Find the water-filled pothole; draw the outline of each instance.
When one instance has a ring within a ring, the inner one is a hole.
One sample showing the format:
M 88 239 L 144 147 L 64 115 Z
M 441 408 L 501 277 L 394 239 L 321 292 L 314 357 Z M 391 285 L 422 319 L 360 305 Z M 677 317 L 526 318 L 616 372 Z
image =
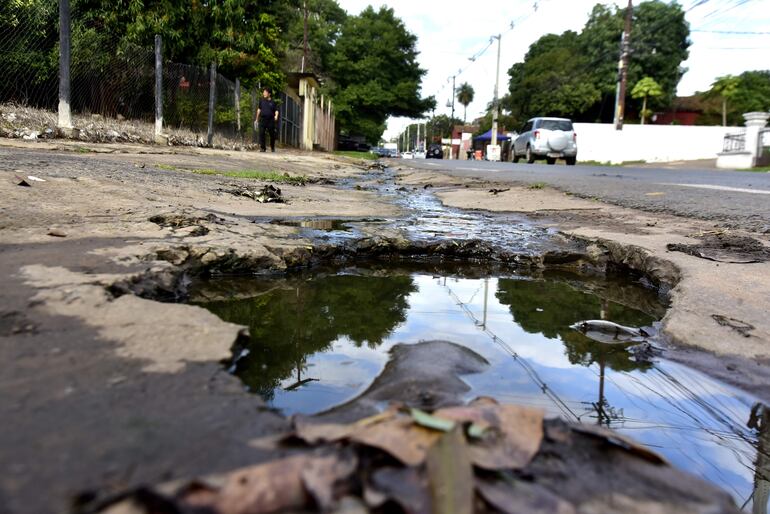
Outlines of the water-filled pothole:
M 770 415 L 756 408 L 756 399 L 693 370 L 661 358 L 651 362 L 632 360 L 624 346 L 598 344 L 568 326 L 585 319 L 606 319 L 628 326 L 649 325 L 663 316 L 666 308 L 655 292 L 632 282 L 562 273 L 547 273 L 535 276 L 508 274 L 476 278 L 447 273 L 376 269 L 349 269 L 276 278 L 222 278 L 196 284 L 192 292 L 193 301 L 229 321 L 249 326 L 252 338 L 247 354 L 237 364 L 237 374 L 249 388 L 285 414 L 320 412 L 362 393 L 388 361 L 388 350 L 395 344 L 440 339 L 462 344 L 483 356 L 492 364 L 485 373 L 463 377 L 473 387 L 469 397 L 488 395 L 505 402 L 541 406 L 551 415 L 607 426 L 631 436 L 658 451 L 676 465 L 724 487 L 741 505 L 755 493 L 757 501 L 766 502 L 754 488 L 766 486 L 770 470 L 765 448 L 770 447 Z

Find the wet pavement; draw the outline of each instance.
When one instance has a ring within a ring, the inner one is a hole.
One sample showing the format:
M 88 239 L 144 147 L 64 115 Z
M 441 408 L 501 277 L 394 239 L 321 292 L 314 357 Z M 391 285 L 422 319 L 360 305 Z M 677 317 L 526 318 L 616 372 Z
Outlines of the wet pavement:
M 568 326 L 583 319 L 606 319 L 630 326 L 652 326 L 666 310 L 655 292 L 625 279 L 610 279 L 567 274 L 523 275 L 514 273 L 474 279 L 440 272 L 355 268 L 275 279 L 237 279 L 237 286 L 223 279 L 197 284 L 192 296 L 223 319 L 249 326 L 253 341 L 242 351 L 234 369 L 246 386 L 284 414 L 320 412 L 351 399 L 366 389 L 388 360 L 388 350 L 396 344 L 438 339 L 459 343 L 479 353 L 492 364 L 486 372 L 465 377 L 471 388 L 468 399 L 484 394 L 506 402 L 543 407 L 549 415 L 614 428 L 661 453 L 675 465 L 719 485 L 733 495 L 738 505 L 749 504 L 770 485 L 766 451 L 770 417 L 753 397 L 681 365 L 660 358 L 650 362 L 633 360 L 625 345 L 609 345 L 593 342 Z

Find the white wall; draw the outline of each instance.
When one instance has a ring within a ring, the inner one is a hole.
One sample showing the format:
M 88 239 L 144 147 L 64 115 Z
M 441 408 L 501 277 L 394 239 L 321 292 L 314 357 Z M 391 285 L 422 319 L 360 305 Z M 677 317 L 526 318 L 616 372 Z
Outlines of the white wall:
M 662 125 L 625 125 L 622 131 L 616 131 L 613 124 L 574 123 L 577 136 L 579 161 L 592 161 L 618 163 L 630 161 L 663 162 L 704 159 L 716 159 L 718 153 L 722 151 L 724 134 L 742 131 L 743 127 Z

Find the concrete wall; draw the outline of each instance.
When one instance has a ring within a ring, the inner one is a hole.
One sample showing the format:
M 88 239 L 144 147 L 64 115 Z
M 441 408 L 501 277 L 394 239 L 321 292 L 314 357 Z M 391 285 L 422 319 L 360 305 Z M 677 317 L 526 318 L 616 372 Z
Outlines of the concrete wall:
M 578 149 L 578 161 L 592 161 L 618 163 L 629 161 L 664 162 L 685 160 L 716 159 L 723 148 L 724 134 L 742 131 L 744 127 L 657 125 L 625 125 L 622 131 L 616 131 L 613 124 L 574 123 L 577 135 Z

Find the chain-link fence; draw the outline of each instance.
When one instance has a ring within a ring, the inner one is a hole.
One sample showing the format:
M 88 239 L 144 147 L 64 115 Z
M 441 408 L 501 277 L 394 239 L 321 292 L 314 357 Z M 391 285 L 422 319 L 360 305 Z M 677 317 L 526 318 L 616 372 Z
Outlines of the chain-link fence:
M 70 104 L 73 124 L 83 140 L 125 140 L 150 142 L 155 140 L 155 47 L 135 44 L 105 28 L 103 20 L 74 10 L 71 14 Z M 56 129 L 56 110 L 59 103 L 59 0 L 0 0 L 0 135 L 32 139 L 54 134 Z M 175 144 L 228 146 L 255 141 L 253 121 L 258 97 L 256 90 L 246 91 L 239 83 L 220 74 L 216 75 L 212 122 L 209 128 L 209 111 L 211 88 L 210 68 L 196 65 L 162 62 L 163 130 Z M 301 123 L 301 112 L 294 108 L 292 122 L 296 125 Z M 297 144 L 297 137 L 289 144 Z

